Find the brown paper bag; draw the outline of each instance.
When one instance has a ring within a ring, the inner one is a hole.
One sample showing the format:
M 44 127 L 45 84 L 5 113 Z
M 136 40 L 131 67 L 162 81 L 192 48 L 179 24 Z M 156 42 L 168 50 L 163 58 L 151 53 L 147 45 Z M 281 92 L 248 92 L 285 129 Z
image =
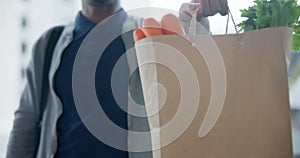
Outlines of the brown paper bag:
M 237 35 L 223 35 L 211 36 L 205 35 L 192 37 L 194 45 L 184 37 L 176 35 L 166 36 L 157 36 L 145 39 L 136 43 L 136 49 L 143 89 L 150 125 L 154 158 L 259 158 L 292 158 L 290 115 L 288 92 L 286 58 L 289 53 L 292 39 L 292 30 L 288 28 L 269 28 Z

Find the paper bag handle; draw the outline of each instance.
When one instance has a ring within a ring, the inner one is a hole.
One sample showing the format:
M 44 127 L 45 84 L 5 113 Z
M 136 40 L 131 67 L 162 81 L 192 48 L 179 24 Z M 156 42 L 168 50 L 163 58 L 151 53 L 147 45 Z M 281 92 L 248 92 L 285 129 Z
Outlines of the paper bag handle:
M 197 21 L 198 23 L 196 16 L 197 18 L 197 12 L 195 11 L 192 17 L 188 32 L 188 34 L 187 34 L 189 39 L 193 41 L 193 37 L 197 35 Z M 227 35 L 228 33 L 229 21 L 230 17 L 232 21 L 236 32 L 237 37 L 241 44 L 245 44 L 244 43 L 242 40 L 240 33 L 238 31 L 237 26 L 234 19 L 232 12 L 231 12 L 229 8 L 228 13 L 226 26 L 226 30 L 225 34 Z
M 226 30 L 225 34 L 227 35 L 228 34 L 229 22 L 230 17 L 232 21 L 236 32 L 236 34 L 241 44 L 245 44 L 244 43 L 239 32 L 237 28 L 237 26 L 232 13 L 230 9 L 228 9 L 228 13 L 226 26 Z

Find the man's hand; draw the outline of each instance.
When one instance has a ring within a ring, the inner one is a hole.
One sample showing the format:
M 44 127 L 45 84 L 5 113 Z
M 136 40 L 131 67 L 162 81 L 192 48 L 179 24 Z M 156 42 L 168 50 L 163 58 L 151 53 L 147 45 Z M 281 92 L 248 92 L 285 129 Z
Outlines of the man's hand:
M 227 14 L 229 9 L 228 6 L 227 0 L 192 0 L 191 3 L 186 3 L 182 4 L 179 17 L 181 21 L 187 21 L 187 22 L 191 21 L 192 17 L 195 16 L 196 16 L 197 21 L 199 21 L 204 17 L 212 16 L 218 13 L 222 14 L 220 15 L 225 15 Z

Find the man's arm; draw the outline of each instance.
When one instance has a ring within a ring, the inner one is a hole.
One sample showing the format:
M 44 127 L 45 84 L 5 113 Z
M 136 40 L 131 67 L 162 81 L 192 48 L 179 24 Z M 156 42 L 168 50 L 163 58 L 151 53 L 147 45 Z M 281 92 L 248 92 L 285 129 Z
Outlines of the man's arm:
M 32 57 L 26 72 L 27 82 L 21 98 L 19 106 L 15 113 L 15 116 L 12 130 L 10 134 L 10 138 L 7 150 L 6 157 L 9 158 L 32 158 L 36 157 L 37 152 L 40 138 L 40 129 L 39 125 L 40 121 L 39 119 L 40 107 L 41 89 L 42 75 L 43 64 L 44 58 L 44 54 L 43 50 L 45 49 L 46 43 L 49 33 L 47 32 L 37 41 L 33 49 Z

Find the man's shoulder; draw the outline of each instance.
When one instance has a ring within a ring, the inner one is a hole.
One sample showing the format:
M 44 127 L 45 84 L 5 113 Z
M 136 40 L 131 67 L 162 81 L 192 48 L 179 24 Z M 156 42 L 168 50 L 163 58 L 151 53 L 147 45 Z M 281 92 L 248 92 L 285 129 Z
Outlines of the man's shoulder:
M 74 22 L 70 22 L 69 24 L 65 25 L 59 25 L 53 26 L 48 29 L 40 36 L 38 40 L 42 40 L 47 41 L 50 37 L 52 33 L 58 31 L 58 29 L 60 33 L 65 35 L 70 34 L 72 34 L 73 30 L 75 26 Z
M 51 35 L 56 34 L 61 37 L 62 36 L 66 36 L 67 34 L 71 34 L 73 29 L 73 24 L 69 23 L 71 24 L 69 24 L 65 26 L 61 25 L 59 26 L 55 26 L 50 28 L 43 33 L 38 39 L 35 43 L 33 47 L 32 56 L 33 60 L 37 61 L 41 61 L 41 63 L 43 58 L 44 58 L 46 47 L 48 46 L 51 36 Z M 57 40 L 59 39 L 54 39 Z M 57 42 L 56 40 L 55 42 Z M 69 32 L 71 33 L 68 33 Z
M 143 20 L 144 18 L 136 16 L 128 16 L 127 19 L 128 21 L 135 22 L 140 24 Z

